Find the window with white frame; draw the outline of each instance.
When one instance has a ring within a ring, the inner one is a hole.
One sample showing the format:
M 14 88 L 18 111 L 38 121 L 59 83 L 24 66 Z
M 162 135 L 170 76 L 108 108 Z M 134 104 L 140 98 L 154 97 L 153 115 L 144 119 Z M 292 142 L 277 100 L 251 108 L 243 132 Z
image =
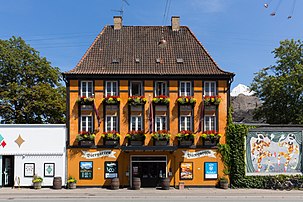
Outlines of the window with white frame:
M 167 116 L 163 115 L 156 115 L 155 118 L 155 131 L 163 130 L 167 130 Z
M 216 116 L 214 115 L 205 115 L 204 118 L 204 131 L 212 130 L 216 130 Z
M 192 94 L 192 85 L 191 81 L 180 81 L 179 96 L 191 96 Z
M 142 130 L 142 116 L 140 115 L 131 115 L 130 119 L 131 121 L 130 126 L 130 130 L 133 130 L 138 131 Z
M 165 81 L 156 81 L 155 84 L 155 96 L 158 96 L 163 95 L 167 96 L 168 93 L 167 88 L 167 82 Z
M 93 82 L 91 81 L 81 81 L 81 96 L 89 97 L 93 97 Z
M 92 132 L 93 126 L 92 116 L 81 116 L 81 123 L 80 130 L 83 131 Z
M 204 84 L 204 95 L 207 96 L 213 96 L 217 95 L 216 84 L 216 82 L 214 81 L 205 81 Z
M 106 91 L 105 92 L 105 96 L 118 96 L 118 82 L 116 81 L 106 81 L 105 86 Z
M 142 82 L 140 81 L 131 81 L 130 86 L 130 96 L 141 96 L 143 93 L 143 89 Z
M 192 123 L 192 119 L 191 116 L 185 115 L 186 116 L 182 115 L 184 116 L 180 116 L 180 128 L 181 132 L 183 130 L 191 130 Z
M 112 131 L 113 130 L 117 131 L 117 116 L 115 115 L 106 115 L 105 128 L 106 132 Z

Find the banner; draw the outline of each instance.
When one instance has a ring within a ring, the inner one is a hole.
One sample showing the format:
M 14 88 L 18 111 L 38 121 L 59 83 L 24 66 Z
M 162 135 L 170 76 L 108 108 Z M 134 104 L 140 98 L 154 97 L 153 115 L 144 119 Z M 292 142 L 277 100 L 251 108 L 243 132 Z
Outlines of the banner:
M 203 150 L 201 151 L 195 152 L 181 151 L 184 153 L 183 157 L 187 159 L 192 159 L 204 157 L 209 157 L 216 158 L 215 154 L 217 153 L 211 150 Z
M 104 157 L 116 158 L 114 154 L 116 153 L 116 152 L 109 150 L 102 150 L 104 151 L 90 152 L 82 151 L 83 154 L 82 157 L 88 159 L 92 159 Z

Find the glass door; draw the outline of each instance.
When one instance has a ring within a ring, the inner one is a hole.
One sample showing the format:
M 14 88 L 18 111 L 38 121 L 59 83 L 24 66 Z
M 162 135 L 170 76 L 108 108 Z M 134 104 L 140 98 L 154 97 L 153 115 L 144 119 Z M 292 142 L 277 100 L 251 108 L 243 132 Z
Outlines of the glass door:
M 14 156 L 3 156 L 2 167 L 2 186 L 10 187 L 14 186 Z

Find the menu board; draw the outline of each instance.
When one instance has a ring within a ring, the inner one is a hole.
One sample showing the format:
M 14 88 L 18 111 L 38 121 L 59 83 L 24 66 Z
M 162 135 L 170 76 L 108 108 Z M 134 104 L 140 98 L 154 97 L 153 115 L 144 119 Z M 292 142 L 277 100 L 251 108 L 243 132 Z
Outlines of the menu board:
M 92 179 L 93 177 L 93 162 L 91 161 L 80 161 L 79 167 L 80 165 L 79 171 L 80 169 L 80 174 L 79 179 Z
M 118 162 L 108 161 L 106 162 L 105 163 L 105 179 L 110 179 L 119 177 L 118 176 Z
M 193 178 L 193 164 L 192 162 L 188 163 L 183 162 L 183 163 L 180 164 L 180 179 L 183 180 L 192 180 Z

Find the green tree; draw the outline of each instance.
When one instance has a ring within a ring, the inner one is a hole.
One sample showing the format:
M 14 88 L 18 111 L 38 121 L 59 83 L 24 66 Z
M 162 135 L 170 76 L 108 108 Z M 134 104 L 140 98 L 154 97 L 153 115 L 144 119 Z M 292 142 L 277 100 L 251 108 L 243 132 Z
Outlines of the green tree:
M 21 38 L 12 37 L 8 40 L 0 40 L 0 117 L 4 123 L 24 124 L 53 123 L 65 123 L 65 117 L 66 106 L 65 102 L 66 98 L 65 91 L 65 87 L 61 85 L 62 77 L 58 67 L 52 67 L 50 62 L 45 57 L 41 57 L 38 51 L 37 51 L 31 47 Z
M 301 40 L 291 40 L 285 40 L 280 42 L 280 46 L 273 51 L 274 56 L 276 59 L 276 64 L 263 69 L 257 73 L 252 83 L 251 88 L 253 90 L 263 103 L 261 107 L 257 108 L 255 112 L 255 118 L 260 119 L 265 119 L 267 123 L 276 124 L 303 124 L 303 44 Z

